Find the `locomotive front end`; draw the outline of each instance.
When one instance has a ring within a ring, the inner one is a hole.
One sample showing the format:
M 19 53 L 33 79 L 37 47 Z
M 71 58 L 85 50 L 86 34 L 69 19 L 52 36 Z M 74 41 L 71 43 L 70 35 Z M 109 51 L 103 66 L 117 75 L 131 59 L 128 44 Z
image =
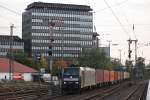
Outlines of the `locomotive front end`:
M 63 72 L 62 73 L 62 90 L 65 91 L 69 91 L 67 92 L 71 91 L 69 92 L 78 91 L 80 88 L 80 79 L 79 68 L 74 68 L 68 67 L 70 68 L 64 68 Z

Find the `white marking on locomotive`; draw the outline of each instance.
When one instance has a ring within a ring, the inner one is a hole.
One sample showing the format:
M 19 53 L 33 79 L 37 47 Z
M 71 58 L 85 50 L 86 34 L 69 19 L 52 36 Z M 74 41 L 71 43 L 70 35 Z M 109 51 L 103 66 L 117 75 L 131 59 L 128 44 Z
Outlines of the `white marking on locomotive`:
M 67 81 L 78 81 L 80 79 L 76 78 L 65 78 L 62 80 Z

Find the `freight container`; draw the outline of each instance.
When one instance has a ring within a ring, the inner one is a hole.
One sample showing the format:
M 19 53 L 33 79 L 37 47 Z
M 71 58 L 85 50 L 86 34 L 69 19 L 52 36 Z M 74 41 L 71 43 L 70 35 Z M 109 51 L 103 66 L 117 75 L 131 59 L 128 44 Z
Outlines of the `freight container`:
M 118 72 L 116 70 L 114 73 L 114 79 L 116 83 L 118 80 Z
M 124 78 L 124 72 L 122 71 L 120 71 L 121 80 L 125 79 Z
M 123 72 L 123 78 L 125 81 L 125 72 Z
M 127 77 L 127 72 L 124 72 L 124 81 Z
M 119 70 L 118 72 L 118 81 L 122 80 L 121 79 L 121 74 Z
M 114 71 L 110 71 L 110 82 L 113 83 L 115 79 L 115 72 Z
M 100 69 L 96 69 L 96 84 L 98 85 L 102 83 L 103 83 L 104 79 L 103 73 L 104 74 L 103 70 Z
M 128 79 L 130 76 L 129 72 L 124 72 L 124 79 Z
M 105 83 L 109 82 L 109 70 L 104 70 L 104 81 Z
M 95 76 L 95 69 L 92 68 L 80 67 L 80 71 L 81 75 L 80 73 L 81 81 L 81 88 L 92 86 L 96 85 Z
M 130 73 L 128 71 L 127 73 L 127 79 L 131 78 L 130 77 Z

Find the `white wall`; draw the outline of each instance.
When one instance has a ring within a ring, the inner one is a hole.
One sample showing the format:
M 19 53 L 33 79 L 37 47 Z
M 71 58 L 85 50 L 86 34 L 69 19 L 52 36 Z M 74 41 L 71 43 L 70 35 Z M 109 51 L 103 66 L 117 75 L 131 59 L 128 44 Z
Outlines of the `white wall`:
M 24 73 L 22 74 L 23 76 L 24 81 L 32 81 L 33 79 L 32 73 Z M 4 78 L 9 79 L 9 73 L 0 73 L 0 81 L 2 79 L 6 79 Z
M 0 73 L 0 81 L 2 79 L 6 79 L 4 78 L 9 79 L 9 73 Z
M 33 79 L 32 73 L 25 73 L 23 74 L 24 80 L 25 81 L 32 81 Z

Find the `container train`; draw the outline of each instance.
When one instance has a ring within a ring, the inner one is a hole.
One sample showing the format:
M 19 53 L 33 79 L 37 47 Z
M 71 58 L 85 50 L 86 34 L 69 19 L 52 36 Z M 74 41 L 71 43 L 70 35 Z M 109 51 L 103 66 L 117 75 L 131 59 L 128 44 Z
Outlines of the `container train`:
M 67 67 L 69 68 L 64 68 L 62 72 L 62 84 L 61 84 L 63 94 L 65 92 L 75 91 L 79 91 L 85 88 L 99 87 L 118 83 L 124 80 L 125 80 L 129 79 L 130 75 L 129 76 L 129 72 L 121 71 L 108 70 L 98 69 L 91 68 L 85 67 Z

